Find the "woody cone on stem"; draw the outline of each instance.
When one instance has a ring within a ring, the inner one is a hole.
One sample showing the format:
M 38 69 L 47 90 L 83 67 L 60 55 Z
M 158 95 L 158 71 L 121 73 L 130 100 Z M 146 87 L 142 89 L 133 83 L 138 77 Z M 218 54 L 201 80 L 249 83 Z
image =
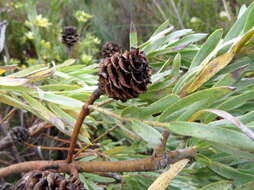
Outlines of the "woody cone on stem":
M 85 105 L 83 106 L 75 125 L 72 136 L 70 147 L 67 158 L 67 162 L 70 163 L 72 160 L 74 151 L 81 126 L 85 118 L 89 113 L 88 106 L 94 103 L 102 94 L 106 94 L 107 96 L 116 100 L 121 100 L 123 103 L 129 99 L 138 97 L 139 94 L 143 93 L 147 90 L 147 86 L 150 82 L 151 74 L 151 68 L 143 52 L 133 47 L 130 51 L 125 51 L 122 55 L 116 48 L 112 48 L 113 44 L 106 43 L 103 47 L 105 55 L 112 55 L 109 57 L 107 57 L 101 61 L 100 65 L 99 78 L 99 87 L 90 97 Z
M 100 64 L 99 81 L 99 87 L 103 93 L 105 93 L 108 97 L 125 102 L 129 99 L 138 97 L 139 94 L 144 93 L 147 89 L 147 85 L 152 82 L 150 81 L 151 75 L 151 68 L 143 52 L 133 47 L 130 51 L 126 51 L 125 53 L 121 54 L 117 52 L 110 57 L 105 58 Z

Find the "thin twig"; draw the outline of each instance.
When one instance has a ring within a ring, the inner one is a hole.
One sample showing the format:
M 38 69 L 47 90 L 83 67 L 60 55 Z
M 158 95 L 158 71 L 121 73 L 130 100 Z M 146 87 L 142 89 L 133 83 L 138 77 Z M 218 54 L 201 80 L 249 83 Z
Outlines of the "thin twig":
M 42 132 L 42 130 L 46 130 L 45 129 L 53 127 L 52 125 L 47 123 L 48 122 L 39 122 L 39 123 L 32 125 L 34 126 L 29 127 L 29 132 L 31 136 L 34 136 Z
M 2 160 L 0 160 L 0 164 L 3 165 L 7 166 L 11 164 L 10 163 L 6 161 Z
M 95 143 L 106 135 L 110 132 L 114 130 L 114 129 L 118 127 L 119 126 L 114 126 L 116 127 L 113 127 L 110 129 L 106 131 L 102 134 L 96 138 L 90 143 L 92 144 L 87 144 L 86 146 L 76 153 L 74 157 L 76 157 L 74 158 L 78 157 L 81 152 L 85 152 L 84 151 Z
M 70 141 L 65 139 L 62 139 L 56 136 L 54 137 L 49 135 L 45 133 L 42 133 L 42 135 L 54 140 L 57 141 L 67 144 L 70 144 Z
M 106 100 L 102 102 L 97 103 L 96 106 L 102 106 L 110 103 L 114 101 L 114 99 L 108 99 L 110 100 Z
M 102 95 L 102 91 L 100 89 L 96 89 L 89 98 L 88 97 L 87 103 L 84 104 L 78 117 L 75 124 L 72 134 L 71 138 L 71 142 L 68 154 L 66 159 L 67 163 L 68 163 L 72 162 L 73 154 L 74 149 L 76 145 L 79 133 L 83 122 L 87 115 L 89 115 L 89 105 L 91 105 Z
M 16 108 L 14 108 L 9 112 L 8 112 L 7 116 L 6 114 L 4 118 L 0 120 L 0 125 L 5 121 L 10 119 L 14 114 L 16 112 Z
M 30 147 L 39 149 L 52 150 L 56 150 L 67 151 L 70 149 L 67 147 L 54 147 L 40 146 L 35 145 L 24 142 L 24 144 Z M 79 149 L 75 148 L 75 151 L 79 151 L 82 149 Z

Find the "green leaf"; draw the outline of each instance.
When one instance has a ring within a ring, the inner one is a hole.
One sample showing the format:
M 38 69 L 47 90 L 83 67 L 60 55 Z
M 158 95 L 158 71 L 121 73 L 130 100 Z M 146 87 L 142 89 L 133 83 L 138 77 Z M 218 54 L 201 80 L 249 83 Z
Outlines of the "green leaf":
M 131 126 L 133 131 L 145 141 L 147 142 L 149 146 L 154 147 L 158 146 L 161 142 L 162 136 L 156 129 L 150 126 L 139 121 L 133 121 Z
M 183 30 L 178 30 L 171 33 L 166 37 L 166 43 L 167 41 L 169 46 L 170 45 L 174 43 L 178 40 L 178 38 L 188 35 L 192 34 L 193 33 L 192 29 L 181 29 Z
M 1 102 L 8 105 L 21 109 L 31 110 L 29 108 L 29 106 L 28 106 L 23 102 L 16 98 L 14 98 L 12 97 L 1 93 L 0 98 L 0 102 Z
M 222 152 L 223 152 L 233 155 L 231 156 L 239 155 L 237 156 L 241 159 L 247 160 L 254 161 L 254 155 L 251 153 L 246 151 L 242 151 L 238 149 L 231 146 L 222 145 L 222 144 L 213 143 L 212 146 L 216 149 Z
M 115 182 L 115 180 L 109 177 L 105 177 L 97 175 L 97 174 L 84 173 L 81 175 L 84 175 L 84 177 L 89 178 L 96 182 L 103 183 L 111 183 Z
M 32 66 L 31 66 L 18 72 L 14 73 L 8 76 L 13 77 L 25 77 L 31 73 L 33 73 L 41 70 L 42 69 L 43 69 L 48 65 L 44 64 L 40 64 Z
M 158 72 L 159 73 L 160 73 L 166 70 L 166 69 L 170 64 L 172 61 L 172 59 L 170 58 L 166 61 L 165 62 L 162 66 Z
M 195 68 L 191 70 L 184 74 L 177 82 L 173 88 L 173 93 L 178 94 L 185 85 L 185 84 L 190 83 L 193 79 L 195 75 L 200 69 L 199 68 Z
M 251 30 L 246 33 L 238 39 L 237 40 L 228 52 L 219 56 L 215 58 L 207 64 L 204 64 L 201 68 L 201 70 L 189 81 L 191 82 L 186 83 L 184 87 L 183 86 L 180 93 L 182 97 L 198 89 L 199 88 L 221 70 L 227 66 L 233 59 L 234 57 L 241 49 L 251 38 L 254 34 L 254 28 L 251 29 Z
M 84 103 L 80 101 L 75 99 L 60 95 L 56 95 L 52 93 L 48 92 L 45 92 L 40 98 L 43 100 L 64 106 L 71 108 L 81 108 L 83 104 Z
M 170 132 L 180 135 L 187 136 L 195 137 L 204 140 L 211 142 L 214 142 L 219 144 L 231 146 L 239 149 L 251 152 L 254 151 L 254 142 L 251 140 L 245 135 L 240 132 L 224 128 L 218 127 L 211 127 L 208 125 L 198 123 L 190 122 L 184 122 L 179 121 L 175 122 L 171 122 L 169 123 L 167 128 L 168 128 Z
M 247 101 L 252 100 L 254 99 L 253 95 L 254 91 L 254 90 L 251 90 L 251 91 L 235 96 L 233 96 L 224 101 L 223 103 L 216 107 L 216 109 L 224 110 L 225 111 L 229 111 L 237 108 L 240 107 L 246 103 Z M 211 114 L 207 114 L 205 120 L 206 123 L 211 122 L 215 118 L 217 117 Z
M 138 46 L 137 33 L 134 23 L 131 23 L 130 30 L 130 48 L 137 48 Z
M 22 96 L 30 106 L 33 111 L 34 109 L 33 114 L 34 114 L 40 118 L 49 122 L 56 126 L 60 131 L 67 135 L 69 135 L 69 131 L 68 130 L 65 126 L 61 119 L 60 119 L 54 114 L 49 110 L 48 110 L 46 106 L 45 106 L 40 102 L 27 94 L 23 94 Z
M 223 42 L 226 42 L 240 35 L 244 30 L 246 27 L 246 29 L 249 28 L 249 24 L 246 25 L 247 19 L 249 18 L 248 15 L 252 12 L 253 12 L 254 7 L 254 3 L 252 3 L 248 8 L 237 21 L 236 21 L 227 34 L 224 39 Z
M 186 109 L 180 116 L 175 119 L 177 121 L 188 121 L 191 116 L 198 111 L 202 109 L 203 109 L 208 106 L 208 100 L 203 100 L 195 102 L 187 107 L 186 108 Z
M 195 34 L 191 34 L 187 36 L 186 36 L 174 43 L 169 46 L 174 48 L 172 49 L 177 49 L 181 47 L 185 47 L 190 44 L 201 40 L 205 38 L 208 35 L 203 33 L 202 33 L 199 33 Z
M 254 25 L 254 3 L 253 3 L 248 7 L 247 11 L 246 9 L 247 15 L 246 22 L 243 29 L 243 32 L 246 32 L 251 29 Z
M 0 77 L 0 86 L 20 86 L 25 84 L 30 80 L 25 78 L 20 78 L 4 77 Z
M 179 73 L 181 65 L 181 55 L 179 52 L 175 57 L 173 61 L 172 70 L 171 74 L 169 75 L 174 76 L 175 76 Z
M 238 188 L 235 190 L 253 190 L 254 188 L 254 182 L 250 182 L 242 185 Z
M 166 96 L 162 98 L 148 106 L 143 108 L 140 114 L 140 118 L 141 116 L 142 118 L 148 116 L 158 113 L 162 112 L 165 109 L 172 104 L 176 102 L 179 98 L 178 96 L 174 95 L 170 95 Z
M 226 86 L 232 86 L 236 81 L 229 72 L 228 74 L 222 75 L 220 76 L 222 76 L 213 86 L 213 87 Z
M 232 186 L 232 185 L 230 181 L 222 180 L 222 181 L 211 183 L 197 190 L 229 190 Z
M 249 173 L 240 172 L 240 171 L 236 169 L 223 164 L 218 162 L 212 162 L 209 168 L 218 174 L 228 179 L 234 180 L 235 184 L 237 185 L 249 182 L 254 180 L 254 175 L 248 174 Z
M 183 98 L 179 100 L 174 104 L 173 104 L 166 109 L 164 111 L 161 115 L 159 119 L 159 121 L 167 121 L 169 116 L 173 113 L 194 103 L 194 102 L 203 100 L 207 99 L 212 102 L 212 100 L 215 100 L 224 95 L 232 91 L 232 89 L 228 87 L 215 87 L 217 88 L 212 88 L 199 91 Z
M 56 69 L 58 69 L 72 65 L 77 61 L 74 59 L 69 59 L 63 62 L 63 63 L 56 66 Z
M 200 49 L 196 55 L 193 59 L 191 65 L 189 69 L 190 70 L 194 67 L 195 67 L 201 64 L 204 59 L 213 51 L 220 41 L 222 37 L 223 31 L 222 29 L 218 29 L 209 36 L 206 42 L 202 45 Z
M 171 21 L 167 20 L 159 26 L 151 36 L 152 37 L 156 35 L 161 32 L 167 28 L 168 28 L 168 27 L 170 23 L 170 22 Z

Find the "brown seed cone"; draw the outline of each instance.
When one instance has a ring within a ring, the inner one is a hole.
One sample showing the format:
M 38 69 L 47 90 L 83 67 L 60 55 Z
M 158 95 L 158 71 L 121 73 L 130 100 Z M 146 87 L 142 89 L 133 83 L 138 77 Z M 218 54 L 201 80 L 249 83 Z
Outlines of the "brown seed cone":
M 64 28 L 62 34 L 62 40 L 63 44 L 64 44 L 69 48 L 73 47 L 78 41 L 79 39 L 79 33 L 78 35 L 76 27 L 72 26 L 67 26 L 65 27 Z
M 123 101 L 124 102 L 132 98 L 138 97 L 139 94 L 143 93 L 147 90 L 147 86 L 150 82 L 151 72 L 151 68 L 143 52 L 133 48 L 133 49 L 122 54 L 116 53 L 112 56 L 104 59 L 100 64 L 99 81 L 99 88 L 108 96 L 114 99 Z
M 8 134 L 11 138 L 13 141 L 14 142 L 22 142 L 27 141 L 30 136 L 30 134 L 28 130 L 29 129 L 27 129 L 23 127 L 16 127 L 12 129 L 11 129 L 9 133 Z
M 83 186 L 83 185 L 78 179 L 74 178 L 70 178 L 66 179 L 64 175 L 61 175 L 57 173 L 53 173 L 49 171 L 36 171 L 38 170 L 27 173 L 15 184 L 14 190 L 48 190 L 86 190 Z
M 105 43 L 102 47 L 102 51 L 101 49 L 102 55 L 104 57 L 110 57 L 115 54 L 115 53 L 120 52 L 120 47 L 118 45 L 111 42 L 109 42 Z

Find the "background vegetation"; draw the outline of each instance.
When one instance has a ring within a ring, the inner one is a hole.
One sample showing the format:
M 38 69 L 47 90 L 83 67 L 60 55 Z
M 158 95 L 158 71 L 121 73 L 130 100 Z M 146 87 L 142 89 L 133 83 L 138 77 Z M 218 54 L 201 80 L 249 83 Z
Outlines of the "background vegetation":
M 52 140 L 51 136 L 57 136 L 62 139 L 68 139 L 76 118 L 83 103 L 96 87 L 98 64 L 101 58 L 100 51 L 101 44 L 107 41 L 114 41 L 126 49 L 137 43 L 146 54 L 153 69 L 152 83 L 147 93 L 125 103 L 111 100 L 104 95 L 92 109 L 94 110 L 85 121 L 80 136 L 81 145 L 93 144 L 79 159 L 84 160 L 126 160 L 146 157 L 152 153 L 152 148 L 159 144 L 162 131 L 166 128 L 172 133 L 168 141 L 167 150 L 173 150 L 188 147 L 196 147 L 199 153 L 174 180 L 167 189 L 174 190 L 219 189 L 254 189 L 254 155 L 254 142 L 232 123 L 239 120 L 247 127 L 254 130 L 253 119 L 253 70 L 253 48 L 254 4 L 247 0 L 224 1 L 214 0 L 146 0 L 142 1 L 106 0 L 46 0 L 42 1 L 2 0 L 0 4 L 0 21 L 8 21 L 6 33 L 2 28 L 0 44 L 5 46 L 0 53 L 1 74 L 0 83 L 1 120 L 2 136 L 4 136 L 4 130 L 16 126 L 29 127 L 44 121 L 53 126 L 30 140 L 31 145 L 67 147 L 69 143 Z M 158 176 L 160 172 L 135 172 L 118 174 L 124 182 L 120 183 L 113 178 L 93 174 L 81 173 L 80 177 L 88 189 L 146 189 Z M 2 151 L 0 167 L 24 160 L 41 159 L 65 159 L 66 153 L 62 151 L 43 150 L 25 145 L 20 145 L 11 149 L 10 153 Z M 71 59 L 67 56 L 65 48 L 61 41 L 62 27 L 68 25 L 76 26 L 81 36 Z M 129 41 L 130 21 L 136 25 L 138 40 L 135 39 L 136 34 L 133 30 Z M 151 125 L 152 121 L 164 123 L 164 127 L 155 127 Z M 6 178 L 13 183 L 17 180 L 18 176 Z M 126 122 L 124 118 L 132 118 L 133 122 Z M 101 134 L 105 134 L 99 140 L 95 141 Z M 229 112 L 231 116 L 217 110 Z

